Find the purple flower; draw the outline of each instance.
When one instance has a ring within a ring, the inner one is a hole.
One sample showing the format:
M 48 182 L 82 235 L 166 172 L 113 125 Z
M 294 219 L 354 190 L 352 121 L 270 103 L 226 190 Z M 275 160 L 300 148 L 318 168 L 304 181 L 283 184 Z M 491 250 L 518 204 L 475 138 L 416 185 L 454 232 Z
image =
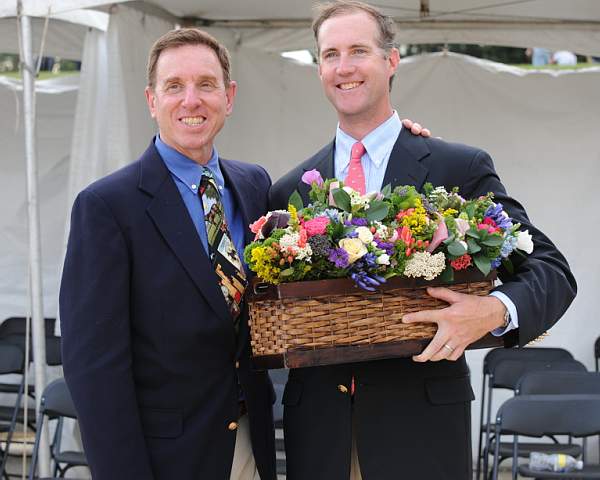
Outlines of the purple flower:
M 344 249 L 340 248 L 336 248 L 334 249 L 330 249 L 328 259 L 332 263 L 334 263 L 336 267 L 342 269 L 348 267 L 349 263 L 348 264 L 349 258 L 348 253 Z
M 368 226 L 368 221 L 366 218 L 356 217 L 352 219 L 351 224 L 357 226 Z
M 384 250 L 388 256 L 393 256 L 394 252 L 394 244 L 390 242 L 384 242 L 377 238 L 375 238 L 375 242 L 376 242 L 378 248 Z
M 505 231 L 509 229 L 513 226 L 511 218 L 504 215 L 503 212 L 503 206 L 500 202 L 499 204 L 491 205 L 486 211 L 484 216 L 493 219 L 496 225 L 500 228 Z
M 312 185 L 313 183 L 317 183 L 318 186 L 322 186 L 324 182 L 323 181 L 322 177 L 319 171 L 315 169 L 314 169 L 307 171 L 302 175 L 301 179 L 304 183 L 308 185 Z

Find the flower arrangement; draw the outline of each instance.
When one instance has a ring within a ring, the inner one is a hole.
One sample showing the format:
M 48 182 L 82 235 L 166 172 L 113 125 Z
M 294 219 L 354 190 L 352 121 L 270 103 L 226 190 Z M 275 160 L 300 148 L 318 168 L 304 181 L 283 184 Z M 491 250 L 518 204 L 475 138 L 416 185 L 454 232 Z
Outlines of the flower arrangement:
M 420 194 L 413 186 L 386 187 L 380 192 L 362 195 L 336 179 L 323 179 L 318 171 L 312 170 L 303 174 L 302 181 L 311 186 L 309 196 L 311 203 L 305 208 L 297 191 L 290 196 L 288 209 L 269 212 L 249 226 L 256 238 L 244 250 L 245 263 L 265 281 L 274 284 L 284 282 L 351 277 L 362 289 L 372 291 L 393 276 L 433 279 L 439 277 L 451 283 L 455 271 L 476 267 L 485 275 L 502 264 L 511 272 L 512 266 L 509 256 L 515 252 L 522 254 L 534 251 L 531 235 L 511 219 L 500 204 L 495 204 L 491 193 L 472 200 L 463 199 L 455 188 L 449 192 L 443 187 L 434 187 L 428 183 Z

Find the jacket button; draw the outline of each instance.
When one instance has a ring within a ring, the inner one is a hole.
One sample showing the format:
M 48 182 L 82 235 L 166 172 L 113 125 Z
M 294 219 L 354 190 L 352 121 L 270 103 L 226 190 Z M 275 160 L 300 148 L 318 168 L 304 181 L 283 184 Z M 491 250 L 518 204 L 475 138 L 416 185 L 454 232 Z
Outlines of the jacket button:
M 348 393 L 348 388 L 344 385 L 341 384 L 337 386 L 337 387 L 340 392 L 345 394 Z
M 228 429 L 231 431 L 235 431 L 238 427 L 238 423 L 236 422 L 230 422 L 228 426 Z
M 235 368 L 238 369 L 239 369 L 240 365 L 239 361 L 236 361 L 235 364 Z

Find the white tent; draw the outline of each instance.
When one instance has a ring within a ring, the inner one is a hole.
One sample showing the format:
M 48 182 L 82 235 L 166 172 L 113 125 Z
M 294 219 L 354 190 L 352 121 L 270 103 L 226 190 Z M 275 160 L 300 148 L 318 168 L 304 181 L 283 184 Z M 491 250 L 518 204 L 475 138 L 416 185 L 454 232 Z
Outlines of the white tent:
M 45 16 L 50 14 L 45 53 L 83 59 L 76 104 L 73 92 L 38 94 L 38 140 L 45 312 L 48 317 L 56 313 L 58 283 L 67 214 L 73 195 L 92 180 L 133 160 L 146 147 L 155 129 L 146 111 L 143 94 L 146 54 L 153 40 L 177 23 L 203 25 L 231 48 L 234 76 L 240 86 L 234 113 L 216 142 L 221 155 L 263 164 L 275 179 L 333 137 L 336 117 L 322 94 L 314 67 L 296 64 L 278 56 L 279 51 L 311 47 L 312 39 L 308 28 L 312 1 L 250 0 L 244 2 L 173 0 L 163 9 L 154 1 L 123 3 L 109 7 L 101 0 L 25 0 L 23 13 L 40 17 L 33 22 L 34 52 L 39 46 Z M 600 173 L 597 133 L 600 122 L 600 69 L 574 72 L 525 71 L 457 55 L 434 54 L 402 61 L 392 97 L 401 116 L 417 119 L 445 138 L 479 146 L 490 152 L 510 193 L 524 202 L 534 222 L 551 236 L 568 258 L 580 285 L 579 297 L 542 345 L 566 347 L 591 368 L 593 339 L 600 333 L 595 326 L 595 295 L 599 288 L 593 239 L 599 234 L 600 217 L 594 192 Z M 600 4 L 594 0 L 503 2 L 487 7 L 484 1 L 382 0 L 377 3 L 398 20 L 400 43 L 461 42 L 572 49 L 578 53 L 600 55 Z M 6 266 L 0 290 L 0 318 L 26 312 L 27 270 L 24 179 L 23 140 L 14 134 L 14 116 L 8 115 L 0 137 L 13 153 L 2 158 L 2 194 L 6 193 L 0 230 L 0 264 Z M 0 45 L 15 46 L 14 5 L 0 6 Z M 475 389 L 478 394 L 483 351 L 468 353 Z M 15 108 L 15 87 L 3 92 L 0 85 L 1 104 Z M 76 11 L 81 7 L 98 7 L 104 11 Z M 57 133 L 55 143 L 45 141 L 54 129 Z M 83 26 L 74 22 L 77 16 L 88 18 Z M 473 426 L 480 405 L 473 403 Z

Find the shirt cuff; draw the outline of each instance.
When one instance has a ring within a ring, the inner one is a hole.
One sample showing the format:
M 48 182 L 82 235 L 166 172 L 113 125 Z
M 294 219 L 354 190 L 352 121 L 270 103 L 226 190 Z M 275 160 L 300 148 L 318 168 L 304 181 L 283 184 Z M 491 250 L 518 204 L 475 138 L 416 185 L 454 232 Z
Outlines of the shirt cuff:
M 497 298 L 504 304 L 508 311 L 510 316 L 509 322 L 506 328 L 501 327 L 494 329 L 491 333 L 495 336 L 501 336 L 514 329 L 518 328 L 519 324 L 518 321 L 518 317 L 516 307 L 507 295 L 502 292 L 498 291 L 494 291 L 489 294 Z

